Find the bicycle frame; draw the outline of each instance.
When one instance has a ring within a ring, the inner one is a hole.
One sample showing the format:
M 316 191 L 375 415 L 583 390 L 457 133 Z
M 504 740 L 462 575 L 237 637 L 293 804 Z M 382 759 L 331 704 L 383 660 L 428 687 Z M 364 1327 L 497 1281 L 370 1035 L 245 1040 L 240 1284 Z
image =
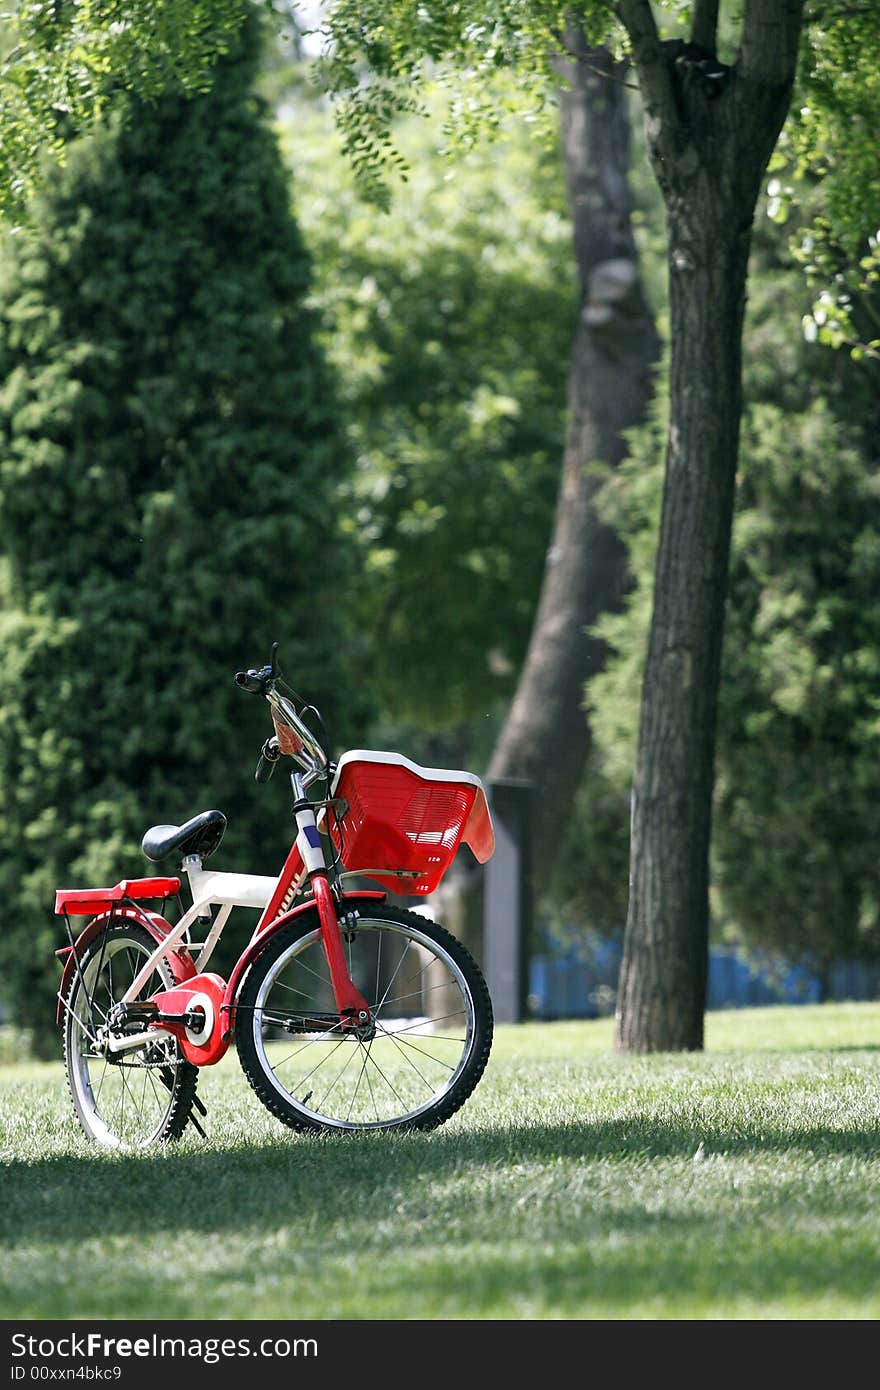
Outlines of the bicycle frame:
M 329 886 L 328 871 L 313 806 L 305 798 L 302 775 L 295 773 L 290 777 L 294 787 L 297 834 L 279 877 L 204 870 L 198 855 L 186 859 L 183 868 L 189 880 L 194 902 L 173 927 L 156 913 L 144 911 L 132 897 L 114 915 L 136 918 L 157 941 L 156 947 L 123 995 L 121 1003 L 134 1002 L 160 960 L 169 959 L 176 980 L 175 989 L 156 996 L 156 1003 L 183 1014 L 187 1000 L 200 1006 L 206 1015 L 203 1041 L 194 1042 L 191 1029 L 153 1024 L 143 1031 L 107 1040 L 111 1052 L 126 1051 L 164 1034 L 177 1033 L 184 1048 L 200 1066 L 218 1063 L 229 1046 L 234 1028 L 236 995 L 248 968 L 275 934 L 301 913 L 317 910 L 335 1000 L 343 1027 L 352 1026 L 369 1015 L 367 1004 L 352 982 L 347 969 L 334 893 Z M 204 973 L 234 907 L 261 909 L 261 914 L 248 945 L 236 963 L 228 982 Z M 68 951 L 59 994 L 59 1013 L 71 976 L 86 945 L 115 913 L 113 907 L 93 920 Z M 211 917 L 214 907 L 219 910 L 194 962 L 190 953 L 190 931 L 198 920 Z M 344 913 L 355 913 L 357 901 L 385 899 L 385 892 L 364 890 L 339 893 Z M 313 894 L 293 908 L 293 901 L 309 876 Z M 216 1012 L 220 1027 L 214 1027 Z

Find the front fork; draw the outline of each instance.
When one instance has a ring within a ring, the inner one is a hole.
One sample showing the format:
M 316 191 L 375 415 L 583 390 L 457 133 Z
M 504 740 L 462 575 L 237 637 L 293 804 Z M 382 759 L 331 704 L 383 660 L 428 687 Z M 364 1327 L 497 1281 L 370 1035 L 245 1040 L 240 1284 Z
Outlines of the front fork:
M 328 964 L 335 1001 L 344 1028 L 362 1027 L 369 1023 L 371 1016 L 369 1007 L 351 979 L 346 960 L 335 901 L 329 885 L 326 864 L 313 806 L 307 799 L 301 774 L 295 772 L 290 776 L 295 795 L 294 812 L 297 825 L 297 846 L 309 877 L 319 917 L 322 940 Z

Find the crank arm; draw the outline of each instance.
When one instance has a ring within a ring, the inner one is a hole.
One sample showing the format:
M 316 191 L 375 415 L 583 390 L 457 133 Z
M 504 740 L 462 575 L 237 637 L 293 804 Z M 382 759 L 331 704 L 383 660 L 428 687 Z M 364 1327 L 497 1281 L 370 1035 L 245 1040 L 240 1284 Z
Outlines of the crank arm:
M 157 1040 L 175 1036 L 164 1029 L 159 1027 L 153 1027 L 140 1033 L 119 1035 L 109 1035 L 107 1039 L 108 1050 L 114 1054 L 140 1047 Z

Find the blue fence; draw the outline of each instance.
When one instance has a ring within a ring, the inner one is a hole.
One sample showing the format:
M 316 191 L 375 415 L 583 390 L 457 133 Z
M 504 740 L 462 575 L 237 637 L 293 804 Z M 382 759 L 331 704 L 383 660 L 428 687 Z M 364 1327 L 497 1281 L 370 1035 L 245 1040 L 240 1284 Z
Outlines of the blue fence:
M 710 949 L 707 1005 L 709 1009 L 747 1007 L 785 1003 L 792 1004 L 814 1003 L 823 1000 L 867 1000 L 880 998 L 880 964 L 849 961 L 837 962 L 825 983 L 806 966 L 791 964 L 749 954 L 734 948 L 714 948 Z M 598 940 L 561 951 L 549 951 L 533 956 L 530 963 L 528 1004 L 530 1016 L 538 1019 L 593 1018 L 613 1012 L 621 954 L 620 942 Z

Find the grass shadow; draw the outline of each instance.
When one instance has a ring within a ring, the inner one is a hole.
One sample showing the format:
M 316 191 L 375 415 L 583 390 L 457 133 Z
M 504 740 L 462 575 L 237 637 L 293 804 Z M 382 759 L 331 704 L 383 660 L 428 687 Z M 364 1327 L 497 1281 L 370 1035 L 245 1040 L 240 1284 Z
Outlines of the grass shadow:
M 252 1143 L 159 1151 L 143 1155 L 63 1155 L 4 1164 L 0 1241 L 11 1243 L 34 1237 L 86 1239 L 104 1231 L 128 1230 L 141 1213 L 147 1213 L 150 1232 L 173 1231 L 182 1224 L 206 1233 L 296 1225 L 306 1211 L 331 1221 L 343 1202 L 348 1210 L 383 1209 L 401 1189 L 412 1190 L 418 1183 L 443 1181 L 479 1168 L 496 1172 L 508 1166 L 572 1159 L 586 1163 L 612 1160 L 624 1165 L 659 1159 L 691 1159 L 700 1145 L 702 1157 L 800 1153 L 812 1157 L 876 1158 L 880 1153 L 880 1121 L 864 1128 L 744 1126 L 735 1130 L 721 1126 L 667 1123 L 631 1117 L 608 1121 L 441 1131 L 436 1133 L 314 1137 L 293 1135 Z

